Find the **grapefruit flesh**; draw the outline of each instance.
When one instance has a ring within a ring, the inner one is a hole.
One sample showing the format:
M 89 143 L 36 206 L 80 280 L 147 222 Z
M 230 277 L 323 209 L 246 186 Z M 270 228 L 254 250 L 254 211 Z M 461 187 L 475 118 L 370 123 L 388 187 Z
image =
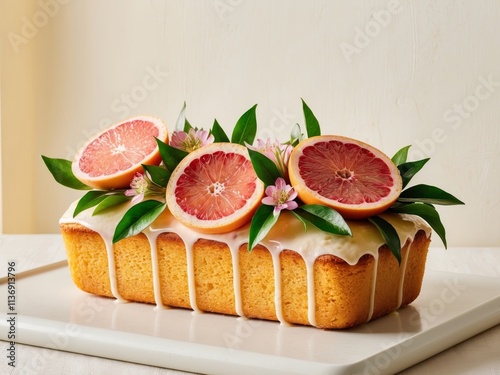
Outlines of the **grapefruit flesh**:
M 264 186 L 255 173 L 246 148 L 238 144 L 226 143 L 215 143 L 203 147 L 188 154 L 179 164 L 173 172 L 167 186 L 166 199 L 170 212 L 182 223 L 201 232 L 210 233 L 223 233 L 231 231 L 248 222 L 259 205 L 264 191 Z
M 94 188 L 106 190 L 128 188 L 135 173 L 143 171 L 142 164 L 159 165 L 161 158 L 155 138 L 167 143 L 168 133 L 165 124 L 157 118 L 146 116 L 140 116 L 120 122 L 101 132 L 88 141 L 76 156 L 72 164 L 73 173 L 81 181 Z
M 331 135 L 313 137 L 305 140 L 297 145 L 290 156 L 289 167 L 290 180 L 300 199 L 306 204 L 321 204 L 329 206 L 335 209 L 347 219 L 363 219 L 383 212 L 395 202 L 402 190 L 402 182 L 399 171 L 390 158 L 374 147 L 360 141 L 345 137 Z

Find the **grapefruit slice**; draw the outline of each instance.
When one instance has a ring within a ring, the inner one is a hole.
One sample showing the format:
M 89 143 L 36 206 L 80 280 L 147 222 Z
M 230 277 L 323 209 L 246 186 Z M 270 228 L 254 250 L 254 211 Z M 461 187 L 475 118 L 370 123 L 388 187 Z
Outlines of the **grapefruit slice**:
M 142 164 L 151 164 L 158 165 L 161 161 L 161 156 L 155 138 L 167 143 L 168 133 L 166 125 L 158 118 L 147 116 L 139 116 L 120 122 L 101 132 L 88 141 L 77 154 L 72 164 L 73 174 L 82 182 L 92 187 L 106 190 L 128 188 L 136 172 L 143 172 Z
M 172 214 L 182 223 L 187 226 L 204 233 L 224 233 L 234 230 L 249 221 L 260 204 L 264 191 L 264 185 L 255 173 L 246 147 L 232 143 L 214 143 L 198 149 L 188 154 L 178 165 L 172 173 L 167 186 L 166 197 L 167 206 Z
M 297 145 L 292 152 L 289 162 L 289 174 L 292 185 L 303 202 L 309 204 L 321 204 L 329 206 L 336 210 L 346 219 L 363 219 L 383 212 L 395 202 L 402 190 L 402 180 L 398 169 L 391 159 L 374 147 L 360 141 L 346 137 L 330 135 L 312 137 L 304 140 Z

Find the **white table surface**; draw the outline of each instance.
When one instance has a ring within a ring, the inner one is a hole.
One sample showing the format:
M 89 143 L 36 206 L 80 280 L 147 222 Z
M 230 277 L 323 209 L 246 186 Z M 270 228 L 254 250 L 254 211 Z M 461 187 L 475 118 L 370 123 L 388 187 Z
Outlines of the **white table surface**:
M 185 374 L 184 372 L 129 363 L 89 356 L 17 344 L 17 367 L 8 367 L 5 353 L 7 346 L 5 342 L 0 342 L 0 374 L 28 374 L 22 364 L 33 358 L 40 358 L 36 374 L 69 374 L 75 375 L 84 374 L 113 374 L 156 375 Z M 484 332 L 438 354 L 402 372 L 405 375 L 430 374 L 480 374 L 500 375 L 500 326 L 496 326 Z M 18 273 L 65 259 L 65 252 L 60 235 L 0 235 L 0 277 L 6 276 L 6 265 L 9 260 L 16 260 Z M 450 248 L 446 250 L 439 248 L 431 248 L 428 257 L 427 269 L 485 276 L 500 277 L 500 247 L 493 248 Z M 5 309 L 4 302 L 1 309 Z M 32 370 L 29 374 L 35 374 Z

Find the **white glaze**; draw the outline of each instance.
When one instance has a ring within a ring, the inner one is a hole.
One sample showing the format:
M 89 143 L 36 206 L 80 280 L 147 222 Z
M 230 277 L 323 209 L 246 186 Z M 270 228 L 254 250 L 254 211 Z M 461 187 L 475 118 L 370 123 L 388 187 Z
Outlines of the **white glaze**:
M 281 274 L 281 264 L 279 254 L 284 250 L 282 244 L 277 241 L 271 240 L 267 242 L 267 248 L 270 253 L 272 257 L 273 266 L 274 274 L 274 291 L 282 291 Z M 282 296 L 280 292 L 275 292 L 274 297 L 276 316 L 278 320 L 283 324 L 287 323 L 283 317 L 282 308 Z
M 152 275 L 154 295 L 156 305 L 156 309 L 164 309 L 167 307 L 162 303 L 160 281 L 159 268 L 158 253 L 156 244 L 160 231 L 153 231 L 152 232 L 150 228 L 146 228 L 143 232 L 146 236 L 150 245 L 151 258 L 152 264 Z
M 401 279 L 399 287 L 398 300 L 398 306 L 397 308 L 401 307 L 403 296 L 403 291 L 405 278 L 406 274 L 406 270 L 409 254 L 411 250 L 412 243 L 409 243 L 406 251 L 403 255 L 400 268 L 401 268 Z
M 243 310 L 242 303 L 241 293 L 235 292 L 241 290 L 240 283 L 241 280 L 239 262 L 239 247 L 230 246 L 230 250 L 232 258 L 233 280 L 233 290 L 235 291 L 234 295 L 235 301 L 235 309 L 236 313 L 240 316 L 244 316 Z
M 375 261 L 371 287 L 370 310 L 366 321 L 371 319 L 373 313 L 376 279 L 378 264 L 378 249 L 385 243 L 374 226 L 366 221 L 352 221 L 348 223 L 354 235 L 350 236 L 333 235 L 309 226 L 306 233 L 303 224 L 287 212 L 283 212 L 279 220 L 261 244 L 269 250 L 273 259 L 276 315 L 279 322 L 286 324 L 282 312 L 280 266 L 279 254 L 286 249 L 294 250 L 303 257 L 306 266 L 308 289 L 308 318 L 311 325 L 316 326 L 315 311 L 315 299 L 313 265 L 318 256 L 329 254 L 340 258 L 351 265 L 356 264 L 361 257 L 367 254 L 372 256 Z M 144 231 L 150 243 L 153 275 L 154 292 L 157 308 L 163 308 L 160 288 L 156 240 L 159 234 L 166 232 L 174 232 L 183 240 L 186 250 L 189 295 L 191 308 L 196 312 L 201 312 L 197 305 L 196 298 L 193 258 L 193 245 L 200 238 L 222 242 L 227 244 L 231 253 L 233 268 L 233 280 L 235 304 L 235 311 L 239 316 L 243 316 L 240 286 L 239 248 L 248 241 L 248 224 L 237 230 L 226 234 L 201 234 L 182 225 L 166 209 L 151 226 Z M 71 217 L 75 207 L 75 202 L 61 218 L 60 223 L 78 223 L 99 233 L 103 238 L 108 254 L 110 282 L 113 295 L 119 302 L 124 299 L 118 294 L 112 242 L 114 230 L 119 220 L 130 206 L 125 204 L 107 214 L 92 216 L 92 209 L 84 211 L 75 218 Z M 419 230 L 424 230 L 429 237 L 432 229 L 417 216 L 390 214 L 381 215 L 396 228 L 402 244 L 412 240 Z M 397 306 L 401 306 L 404 277 L 401 277 Z M 409 248 L 402 260 L 402 271 L 406 270 Z
M 372 280 L 371 290 L 370 301 L 370 306 L 366 321 L 370 321 L 373 315 L 375 299 L 375 293 L 377 280 L 377 276 L 379 260 L 378 252 L 373 256 L 374 258 L 374 262 Z

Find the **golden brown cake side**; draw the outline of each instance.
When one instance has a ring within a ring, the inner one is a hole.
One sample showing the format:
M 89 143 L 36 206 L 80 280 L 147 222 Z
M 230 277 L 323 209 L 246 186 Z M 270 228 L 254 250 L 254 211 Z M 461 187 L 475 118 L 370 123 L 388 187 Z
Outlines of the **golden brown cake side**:
M 159 285 L 162 305 L 226 314 L 238 315 L 236 299 L 240 299 L 243 315 L 252 318 L 280 320 L 276 313 L 281 311 L 284 322 L 308 325 L 312 323 L 309 309 L 312 297 L 315 308 L 313 319 L 314 326 L 330 329 L 351 327 L 386 314 L 412 302 L 420 292 L 430 238 L 424 230 L 418 230 L 413 239 L 408 239 L 402 250 L 402 260 L 401 267 L 385 245 L 378 249 L 378 258 L 368 254 L 363 256 L 353 266 L 337 256 L 328 254 L 317 257 L 312 268 L 314 285 L 309 285 L 306 258 L 292 250 L 279 251 L 279 274 L 281 289 L 276 294 L 275 264 L 272 253 L 259 244 L 251 253 L 243 244 L 237 252 L 237 265 L 232 264 L 234 256 L 226 243 L 207 239 L 197 239 L 192 248 L 192 261 L 195 296 L 190 296 L 188 253 L 183 240 L 175 233 L 162 233 L 157 236 L 156 243 Z M 75 284 L 84 291 L 101 296 L 114 297 L 105 242 L 100 234 L 80 224 L 61 222 L 61 229 L 67 252 L 70 271 Z M 148 239 L 143 233 L 117 242 L 113 248 L 117 291 L 123 299 L 140 302 L 158 303 L 155 297 L 152 254 Z M 239 273 L 238 284 L 234 280 L 235 269 Z M 235 285 L 239 285 L 240 292 L 235 291 Z M 281 309 L 276 307 L 277 302 L 281 304 Z

